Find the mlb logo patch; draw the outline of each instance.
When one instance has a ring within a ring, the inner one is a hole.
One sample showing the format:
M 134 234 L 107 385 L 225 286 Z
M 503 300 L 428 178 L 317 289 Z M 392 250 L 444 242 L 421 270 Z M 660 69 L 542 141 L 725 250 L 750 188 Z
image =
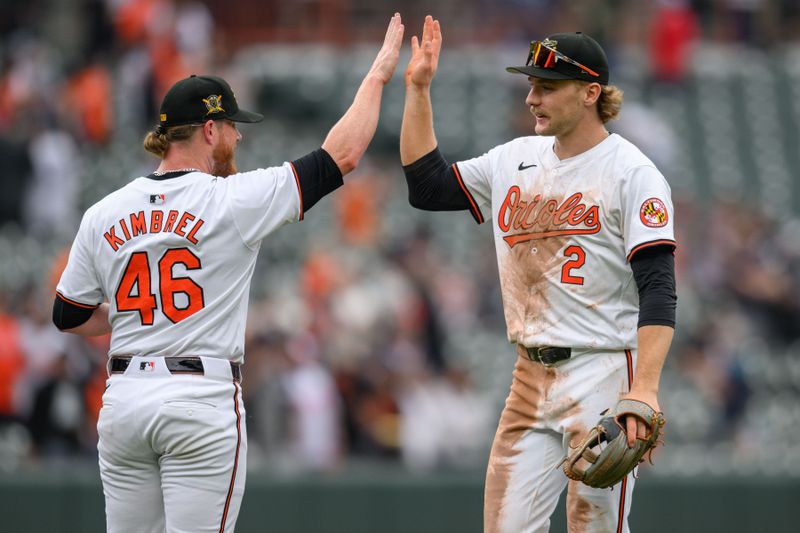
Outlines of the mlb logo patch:
M 140 371 L 147 372 L 151 372 L 155 369 L 155 365 L 154 361 L 146 361 L 140 363 Z
M 161 205 L 165 203 L 165 195 L 163 194 L 154 194 L 156 195 L 151 195 L 149 196 L 150 202 L 151 204 L 160 205 Z

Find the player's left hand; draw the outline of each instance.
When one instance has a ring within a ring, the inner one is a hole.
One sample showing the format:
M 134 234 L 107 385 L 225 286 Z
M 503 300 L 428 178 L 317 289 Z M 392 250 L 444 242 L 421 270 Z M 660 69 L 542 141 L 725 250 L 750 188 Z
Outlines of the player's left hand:
M 627 442 L 629 449 L 634 446 L 636 439 L 642 440 L 646 440 L 648 436 L 648 425 L 641 419 L 635 416 L 627 416 L 620 422 L 624 422 L 627 436 Z M 643 393 L 634 389 L 620 399 L 636 400 L 643 402 L 650 406 L 656 412 L 660 412 L 660 408 L 656 394 L 648 393 Z
M 385 35 L 383 44 L 374 61 L 369 74 L 375 75 L 379 79 L 385 84 L 389 82 L 392 77 L 397 65 L 399 58 L 399 51 L 402 43 L 404 31 L 404 27 L 401 21 L 401 17 L 399 13 L 395 13 L 391 19 Z
M 414 35 L 411 40 L 411 56 L 405 74 L 405 82 L 407 87 L 411 85 L 419 87 L 429 87 L 438 69 L 438 64 L 442 42 L 442 35 L 439 21 L 429 15 L 425 18 L 421 40 Z

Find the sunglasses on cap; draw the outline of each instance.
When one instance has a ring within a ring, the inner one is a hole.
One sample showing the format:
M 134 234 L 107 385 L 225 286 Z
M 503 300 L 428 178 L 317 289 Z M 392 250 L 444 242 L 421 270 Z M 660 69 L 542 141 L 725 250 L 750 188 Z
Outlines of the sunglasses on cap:
M 559 59 L 575 66 L 595 77 L 600 77 L 600 74 L 571 58 L 558 51 L 542 41 L 532 41 L 530 45 L 530 51 L 525 65 L 545 69 L 554 69 Z

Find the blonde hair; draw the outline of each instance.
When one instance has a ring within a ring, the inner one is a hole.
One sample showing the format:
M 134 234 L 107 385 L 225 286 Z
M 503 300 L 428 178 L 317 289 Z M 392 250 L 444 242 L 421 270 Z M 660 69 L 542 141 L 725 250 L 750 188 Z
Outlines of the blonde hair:
M 621 109 L 624 95 L 623 91 L 614 85 L 601 86 L 601 92 L 597 101 L 597 106 L 598 114 L 603 124 L 607 123 L 611 120 L 617 119 Z
M 143 141 L 143 146 L 145 150 L 163 159 L 172 143 L 186 141 L 192 137 L 196 129 L 194 125 L 187 124 L 175 126 L 164 129 L 159 125 L 154 131 L 148 132 Z

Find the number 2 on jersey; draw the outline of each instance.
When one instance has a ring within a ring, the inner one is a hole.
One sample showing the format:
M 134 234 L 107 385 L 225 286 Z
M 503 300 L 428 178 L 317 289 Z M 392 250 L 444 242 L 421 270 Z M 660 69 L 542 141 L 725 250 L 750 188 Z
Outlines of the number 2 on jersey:
M 575 276 L 570 272 L 574 269 L 579 269 L 584 265 L 586 257 L 585 251 L 581 247 L 576 245 L 568 246 L 564 251 L 564 256 L 572 258 L 563 264 L 561 278 L 562 283 L 570 284 L 583 285 L 584 283 L 584 278 L 580 276 Z
M 187 248 L 168 249 L 158 262 L 159 293 L 164 315 L 174 323 L 184 320 L 204 307 L 203 289 L 189 277 L 174 277 L 172 268 L 177 264 L 182 264 L 188 270 L 201 269 L 200 259 Z M 147 252 L 133 252 L 115 294 L 117 311 L 135 311 L 139 313 L 142 325 L 152 325 L 154 321 L 154 312 L 158 307 L 156 298 L 152 291 L 150 264 Z M 175 296 L 180 293 L 186 296 L 187 305 L 181 308 L 176 305 Z

